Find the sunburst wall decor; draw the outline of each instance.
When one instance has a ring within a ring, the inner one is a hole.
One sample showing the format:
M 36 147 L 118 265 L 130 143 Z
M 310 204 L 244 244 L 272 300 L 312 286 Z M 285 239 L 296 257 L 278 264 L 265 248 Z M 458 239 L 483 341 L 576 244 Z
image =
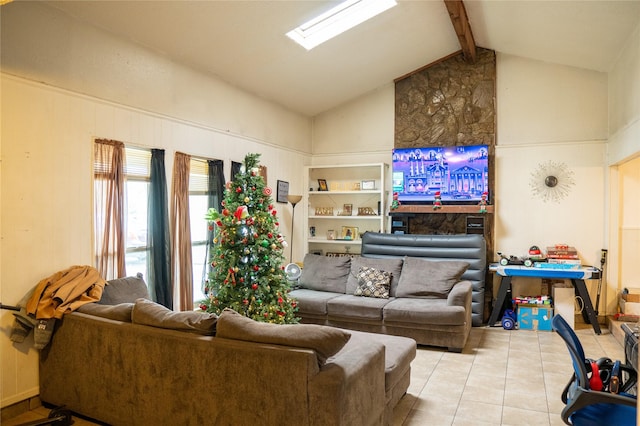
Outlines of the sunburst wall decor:
M 533 195 L 538 196 L 545 202 L 550 201 L 558 203 L 568 195 L 572 187 L 575 183 L 573 176 L 574 174 L 565 163 L 550 160 L 539 164 L 535 170 L 531 174 L 530 185 Z

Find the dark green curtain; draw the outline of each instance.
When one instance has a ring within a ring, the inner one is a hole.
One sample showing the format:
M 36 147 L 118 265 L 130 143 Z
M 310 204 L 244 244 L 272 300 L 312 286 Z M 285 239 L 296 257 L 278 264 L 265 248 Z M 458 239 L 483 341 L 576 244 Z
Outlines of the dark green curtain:
M 242 163 L 238 162 L 232 161 L 231 166 L 231 181 L 234 181 L 235 179 L 236 174 L 239 172 L 242 166 Z
M 225 185 L 222 160 L 208 160 L 208 186 L 207 190 L 208 200 L 208 208 L 215 208 L 219 213 L 222 209 L 222 202 L 224 198 L 224 187 Z M 210 251 L 213 246 L 213 242 L 215 234 L 215 229 L 212 227 L 208 228 L 204 263 L 207 267 L 203 268 L 202 286 L 204 294 L 207 295 L 207 288 L 206 284 L 210 266 L 209 261 Z
M 170 277 L 170 247 L 168 205 L 167 187 L 164 157 L 165 151 L 161 149 L 151 149 L 151 155 L 150 180 L 148 200 L 148 227 L 147 242 L 149 247 L 148 266 L 148 283 L 152 299 L 168 308 L 173 310 L 173 300 L 172 281 Z

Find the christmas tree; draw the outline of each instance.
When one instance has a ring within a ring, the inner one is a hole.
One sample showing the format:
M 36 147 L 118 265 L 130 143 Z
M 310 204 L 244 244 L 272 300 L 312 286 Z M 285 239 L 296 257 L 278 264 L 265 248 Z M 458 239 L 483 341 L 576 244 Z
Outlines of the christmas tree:
M 277 212 L 272 203 L 271 191 L 259 173 L 259 154 L 248 154 L 245 158 L 243 167 L 232 182 L 227 182 L 221 213 L 212 208 L 208 210 L 206 217 L 211 226 L 216 225 L 214 244 L 209 260 L 210 269 L 208 282 L 205 286 L 206 299 L 201 302 L 200 308 L 208 312 L 220 313 L 224 308 L 230 308 L 254 320 L 273 323 L 295 323 L 299 321 L 294 314 L 296 310 L 296 301 L 289 297 L 290 285 L 286 278 L 283 265 L 284 259 L 283 251 L 286 246 L 283 236 L 279 234 Z

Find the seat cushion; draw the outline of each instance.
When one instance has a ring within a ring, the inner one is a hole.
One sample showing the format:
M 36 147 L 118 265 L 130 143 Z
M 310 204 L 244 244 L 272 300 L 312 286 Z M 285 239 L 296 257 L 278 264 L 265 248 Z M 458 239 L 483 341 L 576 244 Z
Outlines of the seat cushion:
M 329 318 L 335 317 L 360 319 L 382 321 L 382 310 L 393 298 L 386 299 L 365 297 L 350 295 L 343 295 L 333 298 L 327 301 L 327 309 Z
M 327 302 L 331 299 L 342 296 L 345 294 L 331 292 L 317 291 L 306 289 L 296 289 L 289 293 L 290 297 L 296 300 L 299 314 L 305 314 L 325 316 L 328 314 L 327 308 Z
M 419 324 L 456 325 L 461 325 L 465 323 L 466 319 L 466 313 L 464 307 L 447 305 L 447 299 L 424 299 L 396 298 L 385 305 L 383 309 L 383 315 L 385 323 L 414 324 L 419 328 Z

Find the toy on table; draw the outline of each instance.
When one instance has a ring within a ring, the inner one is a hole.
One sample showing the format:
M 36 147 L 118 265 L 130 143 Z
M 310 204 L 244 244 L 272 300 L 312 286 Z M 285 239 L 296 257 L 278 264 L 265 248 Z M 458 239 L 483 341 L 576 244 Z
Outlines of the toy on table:
M 503 266 L 513 265 L 517 265 L 521 266 L 523 265 L 527 267 L 533 267 L 533 260 L 530 258 L 524 258 L 511 255 L 507 256 L 500 252 L 496 252 L 500 257 L 499 263 Z

